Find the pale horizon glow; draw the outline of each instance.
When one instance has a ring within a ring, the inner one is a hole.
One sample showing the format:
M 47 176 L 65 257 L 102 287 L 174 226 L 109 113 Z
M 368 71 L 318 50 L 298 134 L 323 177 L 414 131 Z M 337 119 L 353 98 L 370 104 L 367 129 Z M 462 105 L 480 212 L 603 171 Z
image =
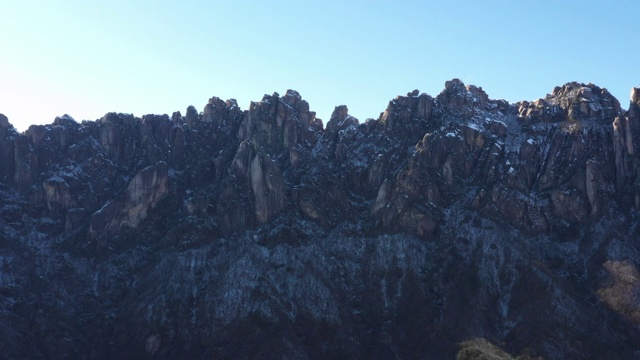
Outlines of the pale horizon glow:
M 542 98 L 556 86 L 572 81 L 592 83 L 608 89 L 627 109 L 630 89 L 640 83 L 635 64 L 640 52 L 636 44 L 635 14 L 640 13 L 640 3 L 633 1 L 600 2 L 558 1 L 460 1 L 442 2 L 420 1 L 288 1 L 268 2 L 246 1 L 113 1 L 107 2 L 11 0 L 0 0 L 0 62 L 0 110 L 20 132 L 32 124 L 47 124 L 66 113 L 77 121 L 98 119 L 108 112 L 131 113 L 135 115 L 183 113 L 190 104 L 201 112 L 209 97 L 235 98 L 242 109 L 248 109 L 250 101 L 259 101 L 264 94 L 283 93 L 295 88 L 325 123 L 336 105 L 345 104 L 358 119 L 377 118 L 391 99 L 415 89 L 436 96 L 451 78 L 460 78 L 464 83 L 481 86 L 491 98 L 513 102 Z

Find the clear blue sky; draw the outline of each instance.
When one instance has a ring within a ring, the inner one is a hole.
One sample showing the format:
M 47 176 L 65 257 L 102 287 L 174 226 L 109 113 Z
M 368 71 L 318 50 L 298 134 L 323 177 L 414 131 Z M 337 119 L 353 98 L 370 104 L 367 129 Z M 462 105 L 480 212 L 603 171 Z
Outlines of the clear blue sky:
M 629 90 L 640 83 L 638 36 L 639 1 L 378 1 L 106 1 L 0 0 L 0 109 L 20 131 L 35 123 L 49 123 L 66 112 L 78 120 L 94 120 L 111 111 L 136 114 L 184 112 L 189 104 L 201 110 L 209 97 L 235 98 L 245 110 L 251 101 L 259 101 L 264 94 L 296 89 L 326 123 L 335 105 L 348 104 L 351 114 L 361 119 L 378 116 L 390 99 L 417 88 L 434 96 L 442 90 L 445 81 L 457 76 L 468 84 L 482 86 L 491 97 L 513 101 L 538 99 L 566 81 L 592 82 L 608 89 L 627 107 Z

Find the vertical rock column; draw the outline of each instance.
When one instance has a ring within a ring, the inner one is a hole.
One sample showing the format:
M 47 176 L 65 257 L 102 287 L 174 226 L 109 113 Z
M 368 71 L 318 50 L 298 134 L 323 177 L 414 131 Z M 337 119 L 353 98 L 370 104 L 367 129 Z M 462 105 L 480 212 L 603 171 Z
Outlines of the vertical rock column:
M 0 114 L 0 183 L 8 184 L 12 182 L 15 169 L 15 164 L 14 145 L 12 139 L 12 137 L 17 135 L 14 128 L 12 126 L 5 115 Z
M 619 193 L 626 193 L 630 192 L 636 207 L 640 207 L 640 169 L 638 155 L 637 143 L 637 139 L 640 134 L 640 88 L 633 88 L 631 92 L 629 110 L 627 114 L 616 117 L 612 124 L 613 128 L 613 141 L 615 156 L 616 182 L 616 188 Z

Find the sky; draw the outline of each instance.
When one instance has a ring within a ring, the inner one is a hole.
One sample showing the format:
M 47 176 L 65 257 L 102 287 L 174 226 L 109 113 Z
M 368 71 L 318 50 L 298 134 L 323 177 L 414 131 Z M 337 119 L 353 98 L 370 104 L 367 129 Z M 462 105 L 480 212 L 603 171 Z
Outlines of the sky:
M 640 84 L 637 18 L 640 13 L 639 1 L 506 1 L 403 1 L 347 0 L 267 1 L 196 1 L 132 0 L 122 1 L 0 0 L 0 110 L 20 132 L 32 124 L 50 124 L 56 116 L 68 114 L 78 121 L 95 120 L 112 111 L 139 115 L 183 112 L 191 104 L 201 111 L 210 97 L 235 98 L 243 109 L 248 109 L 250 101 L 259 101 L 264 94 L 283 93 L 295 88 L 326 124 L 335 106 L 346 104 L 352 115 L 362 120 L 378 117 L 391 99 L 416 89 L 436 97 L 452 77 L 482 87 L 491 98 L 513 102 L 543 97 L 555 87 L 570 81 L 589 82 L 608 89 L 627 109 L 630 89 Z

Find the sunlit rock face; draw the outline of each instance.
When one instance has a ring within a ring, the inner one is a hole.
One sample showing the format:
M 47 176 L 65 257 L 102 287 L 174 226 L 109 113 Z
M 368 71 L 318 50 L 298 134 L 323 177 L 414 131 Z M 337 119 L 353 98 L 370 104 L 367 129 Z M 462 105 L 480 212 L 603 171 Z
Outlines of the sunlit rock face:
M 235 100 L 211 97 L 200 113 L 193 105 L 170 116 L 109 113 L 99 120 L 78 122 L 66 115 L 18 134 L 6 117 L 0 114 L 0 352 L 7 358 L 197 358 L 450 358 L 474 355 L 556 359 L 637 358 L 639 267 L 640 151 L 640 90 L 633 88 L 628 111 L 603 87 L 572 82 L 556 88 L 540 100 L 514 103 L 491 99 L 483 89 L 453 78 L 435 98 L 415 90 L 391 100 L 377 119 L 356 120 L 345 105 L 337 105 L 325 126 L 298 92 L 274 93 L 242 110 Z
M 168 194 L 168 168 L 166 162 L 159 162 L 158 164 L 147 167 L 137 172 L 127 185 L 125 192 L 108 201 L 102 208 L 94 213 L 91 218 L 89 230 L 89 236 L 92 238 L 99 238 L 103 239 L 118 233 L 124 228 L 137 228 L 141 222 L 145 220 L 150 212 L 155 208 L 160 200 Z

